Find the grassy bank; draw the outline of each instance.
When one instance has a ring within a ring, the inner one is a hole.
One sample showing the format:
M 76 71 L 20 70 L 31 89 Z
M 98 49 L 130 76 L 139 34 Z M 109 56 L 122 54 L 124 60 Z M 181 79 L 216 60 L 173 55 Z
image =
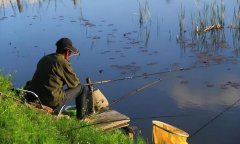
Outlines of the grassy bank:
M 110 144 L 128 144 L 134 142 L 117 130 L 109 132 L 103 132 L 88 126 L 84 127 L 86 123 L 73 119 L 65 119 L 67 118 L 58 119 L 51 115 L 26 106 L 23 102 L 20 95 L 15 93 L 16 92 L 11 91 L 12 86 L 11 82 L 11 78 L 8 76 L 4 76 L 0 74 L 0 144 L 11 143 L 25 143 L 23 144 L 32 143 L 39 143 L 56 144 L 60 143 L 62 144 L 67 143 L 67 144 L 71 143 L 96 144 Z M 144 143 L 140 139 L 138 143 Z

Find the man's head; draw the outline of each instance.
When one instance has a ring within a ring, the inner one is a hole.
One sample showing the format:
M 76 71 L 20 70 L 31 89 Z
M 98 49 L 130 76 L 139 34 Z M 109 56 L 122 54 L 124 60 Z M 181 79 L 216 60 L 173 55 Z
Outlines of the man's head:
M 74 46 L 73 48 L 72 41 L 68 38 L 63 38 L 59 39 L 56 43 L 56 47 L 57 46 L 56 52 L 59 53 L 66 55 L 67 53 L 67 57 L 70 57 L 72 55 L 78 55 L 80 54 L 78 48 L 77 50 Z

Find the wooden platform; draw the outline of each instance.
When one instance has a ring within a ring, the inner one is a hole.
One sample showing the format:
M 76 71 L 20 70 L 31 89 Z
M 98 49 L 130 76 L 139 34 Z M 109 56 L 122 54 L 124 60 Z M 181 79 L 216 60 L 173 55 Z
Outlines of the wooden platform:
M 118 112 L 114 110 L 109 109 L 101 113 L 97 113 L 92 115 L 87 118 L 89 122 L 95 123 L 94 124 L 94 126 L 101 129 L 105 131 L 116 128 L 120 128 L 129 126 L 130 118 L 125 115 Z

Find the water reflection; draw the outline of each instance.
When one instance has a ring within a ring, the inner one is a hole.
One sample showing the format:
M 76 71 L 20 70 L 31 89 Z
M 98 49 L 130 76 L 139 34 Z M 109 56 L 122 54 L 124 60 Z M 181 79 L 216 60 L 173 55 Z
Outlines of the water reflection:
M 19 12 L 21 13 L 23 9 L 23 8 L 22 4 L 20 0 L 17 0 L 17 4 Z
M 42 3 L 47 1 L 41 0 L 23 0 L 25 1 L 19 0 L 1 0 L 0 3 L 0 10 L 3 11 L 3 12 L 5 16 L 5 9 L 9 7 L 11 7 L 11 8 L 14 13 L 15 16 L 16 14 L 16 8 L 20 14 L 21 13 L 22 13 L 24 9 L 24 5 L 26 9 L 29 5 L 38 4 L 39 7 L 41 7 Z M 80 4 L 80 0 L 73 0 L 73 5 L 76 6 Z M 57 7 L 57 0 L 54 1 L 55 7 L 55 11 Z M 48 6 L 47 6 L 48 8 L 52 0 L 48 0 Z
M 80 2 L 80 0 L 73 0 L 73 4 L 76 5 L 78 5 Z
M 226 90 L 219 90 L 215 89 L 215 91 L 211 91 L 209 94 L 209 91 L 204 91 L 201 89 L 194 89 L 185 85 L 175 85 L 172 90 L 173 98 L 176 100 L 179 107 L 184 109 L 187 108 L 198 108 L 204 110 L 209 110 L 213 111 L 214 109 L 218 110 L 219 107 L 231 105 L 234 102 L 239 98 L 239 93 L 238 91 L 231 88 L 232 89 Z M 227 84 L 223 84 L 222 87 L 222 89 L 233 87 L 229 85 L 227 88 Z M 214 85 L 209 84 L 206 86 L 206 90 L 209 87 L 213 87 Z M 235 89 L 237 89 L 240 87 L 238 86 L 239 87 Z M 217 85 L 218 87 L 220 86 L 218 85 Z
M 26 4 L 30 4 L 41 3 L 42 0 L 28 0 L 24 1 L 18 0 L 1 0 L 0 3 L 0 9 L 3 11 L 5 11 L 5 8 L 9 7 L 10 5 L 12 9 L 15 15 L 16 15 L 16 6 L 18 11 L 20 13 L 24 12 L 23 11 L 23 3 L 25 2 Z
M 232 31 L 233 42 L 234 50 L 235 48 L 234 52 L 238 57 L 239 55 L 239 48 L 240 42 L 239 44 L 240 40 L 240 17 L 239 19 L 240 15 L 240 9 L 239 4 L 240 6 L 240 1 L 238 0 L 237 1 L 237 5 L 234 6 L 233 22 L 231 23 L 229 27 L 233 29 L 232 30 L 231 33 Z

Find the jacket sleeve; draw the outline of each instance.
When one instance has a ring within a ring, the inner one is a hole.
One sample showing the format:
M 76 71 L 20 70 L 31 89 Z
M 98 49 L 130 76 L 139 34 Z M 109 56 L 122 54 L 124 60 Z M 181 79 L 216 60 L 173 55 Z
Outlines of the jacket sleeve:
M 67 61 L 66 61 L 64 66 L 63 67 L 64 82 L 68 87 L 69 88 L 74 88 L 80 84 L 80 82 L 78 78 L 72 68 L 71 64 Z

